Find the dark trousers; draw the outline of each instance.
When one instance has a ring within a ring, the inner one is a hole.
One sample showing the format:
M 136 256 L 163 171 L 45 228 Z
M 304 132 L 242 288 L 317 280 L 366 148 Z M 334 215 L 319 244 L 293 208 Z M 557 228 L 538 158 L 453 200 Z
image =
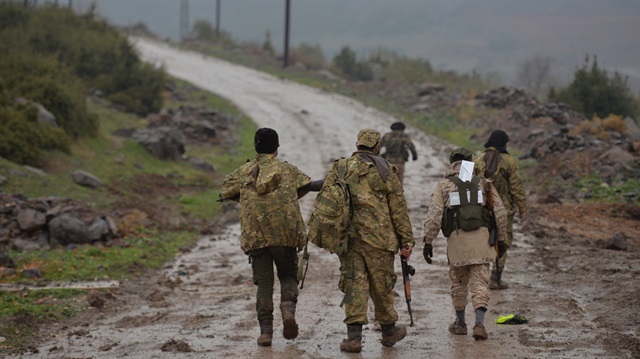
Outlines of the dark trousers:
M 273 302 L 274 280 L 274 262 L 276 267 L 281 290 L 281 302 L 290 301 L 297 302 L 298 290 L 297 272 L 298 260 L 296 248 L 292 247 L 268 247 L 250 252 L 253 274 L 253 281 L 257 286 L 257 293 L 256 308 L 258 320 L 273 319 L 273 313 L 274 307 Z

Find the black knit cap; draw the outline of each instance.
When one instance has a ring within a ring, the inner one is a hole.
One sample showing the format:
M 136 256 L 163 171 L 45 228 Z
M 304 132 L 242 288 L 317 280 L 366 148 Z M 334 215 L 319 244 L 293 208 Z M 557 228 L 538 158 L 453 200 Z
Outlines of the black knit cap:
M 254 144 L 256 152 L 260 154 L 267 154 L 275 152 L 279 146 L 279 139 L 278 135 L 276 131 L 270 128 L 261 128 L 256 131 L 254 138 Z
M 505 131 L 501 130 L 494 130 L 490 135 L 489 140 L 484 144 L 485 148 L 493 147 L 497 149 L 503 153 L 507 153 L 506 146 L 509 140 L 509 137 Z
M 391 130 L 405 130 L 406 125 L 402 122 L 396 122 L 391 125 Z

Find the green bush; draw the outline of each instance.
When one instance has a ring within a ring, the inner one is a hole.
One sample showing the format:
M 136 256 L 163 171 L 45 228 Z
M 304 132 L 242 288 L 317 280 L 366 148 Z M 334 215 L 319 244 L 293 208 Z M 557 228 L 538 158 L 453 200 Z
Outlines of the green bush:
M 627 85 L 627 79 L 616 72 L 611 76 L 603 69 L 599 67 L 596 56 L 592 60 L 587 56 L 583 65 L 575 71 L 573 80 L 566 88 L 558 89 L 551 88 L 548 94 L 549 101 L 557 101 L 566 103 L 578 111 L 583 113 L 589 118 L 596 116 L 604 118 L 611 114 L 636 117 L 638 113 L 637 102 Z
M 346 46 L 341 49 L 340 53 L 335 56 L 333 60 L 334 66 L 340 70 L 349 80 L 362 81 L 369 81 L 373 80 L 373 72 L 369 64 L 365 62 L 356 62 L 356 53 L 352 51 L 349 46 Z

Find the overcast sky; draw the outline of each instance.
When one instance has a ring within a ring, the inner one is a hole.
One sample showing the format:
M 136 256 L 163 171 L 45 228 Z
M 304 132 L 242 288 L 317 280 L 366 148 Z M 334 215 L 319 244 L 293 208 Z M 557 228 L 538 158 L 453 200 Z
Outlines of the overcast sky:
M 291 47 L 303 42 L 321 46 L 329 61 L 342 46 L 348 45 L 362 57 L 382 46 L 408 56 L 426 58 L 439 69 L 448 69 L 466 72 L 474 69 L 482 72 L 497 71 L 506 83 L 512 78 L 518 65 L 525 59 L 536 55 L 549 56 L 555 60 L 555 73 L 557 77 L 570 78 L 577 66 L 583 63 L 585 54 L 597 55 L 601 65 L 634 78 L 634 85 L 640 77 L 640 0 L 496 0 L 492 1 L 422 0 L 291 0 Z M 285 0 L 221 0 L 221 28 L 231 33 L 235 40 L 263 42 L 267 29 L 271 34 L 276 51 L 283 51 Z M 98 12 L 114 24 L 125 25 L 143 22 L 154 32 L 163 37 L 178 39 L 180 34 L 180 0 L 97 0 Z M 189 20 L 191 24 L 198 19 L 208 20 L 215 26 L 217 0 L 189 0 Z M 87 6 L 90 0 L 73 0 L 76 6 Z

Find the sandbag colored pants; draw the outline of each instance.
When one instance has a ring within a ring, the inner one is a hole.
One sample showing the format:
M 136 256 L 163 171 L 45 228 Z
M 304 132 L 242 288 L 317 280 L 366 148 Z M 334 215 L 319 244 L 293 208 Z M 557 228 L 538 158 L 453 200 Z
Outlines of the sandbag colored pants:
M 449 274 L 451 281 L 451 295 L 454 307 L 456 311 L 464 311 L 468 303 L 468 296 L 470 290 L 472 302 L 474 310 L 482 307 L 487 308 L 490 296 L 489 291 L 490 269 L 490 263 L 454 267 L 450 266 Z
M 393 252 L 377 249 L 360 240 L 355 240 L 352 248 L 345 256 L 340 258 L 341 268 L 340 289 L 344 292 L 350 292 L 350 299 L 344 304 L 345 312 L 344 324 L 367 324 L 368 300 L 370 296 L 374 305 L 375 319 L 381 324 L 393 324 L 399 319 L 394 307 L 392 290 L 396 282 L 397 277 L 394 271 L 394 262 L 395 256 Z M 348 283 L 351 279 L 352 283 Z
M 398 172 L 398 176 L 401 184 L 403 183 L 404 174 L 405 170 L 405 161 L 403 158 L 392 157 L 386 159 L 397 168 Z
M 296 247 L 268 247 L 248 252 L 251 258 L 253 274 L 253 282 L 257 285 L 256 308 L 258 320 L 268 319 L 273 320 L 273 314 L 274 306 L 273 302 L 274 280 L 274 262 L 276 268 L 281 290 L 281 302 L 290 301 L 297 302 L 298 292 L 297 270 L 298 260 Z

